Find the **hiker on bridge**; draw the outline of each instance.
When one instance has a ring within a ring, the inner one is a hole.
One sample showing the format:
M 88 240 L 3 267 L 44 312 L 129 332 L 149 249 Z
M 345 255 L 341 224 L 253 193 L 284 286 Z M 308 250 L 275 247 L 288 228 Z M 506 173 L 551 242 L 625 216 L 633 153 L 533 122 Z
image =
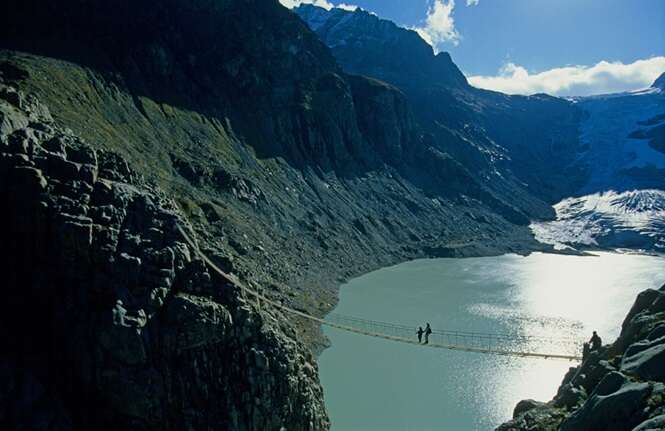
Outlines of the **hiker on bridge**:
M 429 336 L 432 332 L 432 330 L 429 323 L 428 324 L 427 322 L 426 327 L 424 332 L 425 338 L 424 344 L 428 344 L 429 340 Z
M 418 339 L 419 344 L 420 343 L 422 342 L 422 338 L 424 331 L 422 328 L 423 327 L 419 327 L 417 331 L 416 331 Z
M 595 351 L 600 349 L 602 345 L 602 341 L 600 337 L 598 335 L 596 331 L 593 331 L 593 334 L 589 342 L 589 343 L 591 347 L 591 351 Z

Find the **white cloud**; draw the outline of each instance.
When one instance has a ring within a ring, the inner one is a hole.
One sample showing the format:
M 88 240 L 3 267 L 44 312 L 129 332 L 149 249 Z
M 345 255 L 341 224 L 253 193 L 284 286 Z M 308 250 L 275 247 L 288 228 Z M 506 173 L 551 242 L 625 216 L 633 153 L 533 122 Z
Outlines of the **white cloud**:
M 665 71 L 665 56 L 659 56 L 646 59 L 638 60 L 630 64 L 602 61 L 592 66 L 569 66 L 552 69 L 537 73 L 531 73 L 525 68 L 511 62 L 504 65 L 496 76 L 469 76 L 468 80 L 473 86 L 513 94 L 523 94 L 546 93 L 559 96 L 581 96 L 637 90 L 650 86 L 657 77 Z
M 466 5 L 469 6 L 474 6 L 479 4 L 479 0 L 466 0 Z
M 424 27 L 416 27 L 412 28 L 428 43 L 437 51 L 440 44 L 446 42 L 450 42 L 457 46 L 461 37 L 455 27 L 453 12 L 455 5 L 455 0 L 434 0 L 434 3 L 429 7 Z
M 321 7 L 327 10 L 331 10 L 333 8 L 338 8 L 350 11 L 354 11 L 359 7 L 357 6 L 343 3 L 335 5 L 327 0 L 279 0 L 282 5 L 290 9 L 300 6 L 302 4 L 311 4 L 315 6 Z

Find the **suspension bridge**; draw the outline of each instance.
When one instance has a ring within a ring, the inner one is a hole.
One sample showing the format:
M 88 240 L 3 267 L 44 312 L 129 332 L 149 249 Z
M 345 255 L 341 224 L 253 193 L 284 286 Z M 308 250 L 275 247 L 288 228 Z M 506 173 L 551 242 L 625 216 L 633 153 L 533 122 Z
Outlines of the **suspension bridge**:
M 292 308 L 271 299 L 254 289 L 249 288 L 236 277 L 223 271 L 199 249 L 197 245 L 181 226 L 177 225 L 178 230 L 189 245 L 210 268 L 224 278 L 238 287 L 247 295 L 255 298 L 259 309 L 263 306 L 268 306 L 287 314 L 298 317 L 347 332 L 417 346 L 497 355 L 578 361 L 582 360 L 580 353 L 581 341 L 570 338 L 556 338 L 490 333 L 444 330 L 433 330 L 426 344 L 418 341 L 414 327 L 392 323 L 376 321 L 331 313 L 324 318 L 317 317 L 300 310 Z

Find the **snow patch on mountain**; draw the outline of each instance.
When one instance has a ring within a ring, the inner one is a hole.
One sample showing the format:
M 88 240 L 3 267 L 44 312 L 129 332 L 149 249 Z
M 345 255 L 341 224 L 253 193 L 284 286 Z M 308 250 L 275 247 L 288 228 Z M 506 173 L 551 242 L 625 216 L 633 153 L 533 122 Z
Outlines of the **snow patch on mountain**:
M 648 91 L 581 98 L 576 100 L 585 113 L 585 118 L 582 123 L 580 138 L 586 151 L 580 155 L 579 162 L 590 167 L 589 182 L 581 189 L 579 194 L 584 195 L 609 190 L 621 191 L 654 187 L 665 188 L 665 176 L 661 170 L 665 168 L 665 155 L 651 147 L 648 140 L 631 138 L 632 133 L 641 128 L 640 122 L 647 120 L 665 112 L 665 95 L 658 89 L 652 88 Z
M 557 216 L 555 221 L 531 223 L 531 228 L 538 241 L 554 245 L 558 249 L 583 247 L 620 248 L 645 249 L 665 252 L 665 191 L 649 189 L 620 192 L 612 191 L 565 199 L 554 206 Z
M 586 97 L 571 98 L 583 111 L 579 137 L 582 149 L 575 163 L 588 168 L 588 180 L 573 197 L 565 199 L 555 205 L 556 217 L 555 221 L 531 223 L 531 228 L 538 241 L 554 245 L 556 249 L 575 248 L 626 248 L 665 252 L 665 171 L 665 153 L 656 149 L 651 131 L 665 122 L 665 91 L 655 85 L 647 90 Z

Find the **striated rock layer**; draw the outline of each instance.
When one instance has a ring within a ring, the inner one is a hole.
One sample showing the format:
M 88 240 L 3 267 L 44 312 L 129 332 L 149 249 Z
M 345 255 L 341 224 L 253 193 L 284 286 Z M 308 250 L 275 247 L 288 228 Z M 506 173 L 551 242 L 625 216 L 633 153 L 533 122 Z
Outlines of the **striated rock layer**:
M 589 354 L 580 366 L 571 368 L 565 377 L 554 399 L 546 404 L 530 400 L 521 401 L 515 408 L 513 420 L 498 427 L 497 431 L 557 430 L 566 431 L 635 431 L 658 430 L 665 428 L 665 285 L 658 290 L 649 289 L 639 294 L 623 323 L 620 335 L 615 342 Z

